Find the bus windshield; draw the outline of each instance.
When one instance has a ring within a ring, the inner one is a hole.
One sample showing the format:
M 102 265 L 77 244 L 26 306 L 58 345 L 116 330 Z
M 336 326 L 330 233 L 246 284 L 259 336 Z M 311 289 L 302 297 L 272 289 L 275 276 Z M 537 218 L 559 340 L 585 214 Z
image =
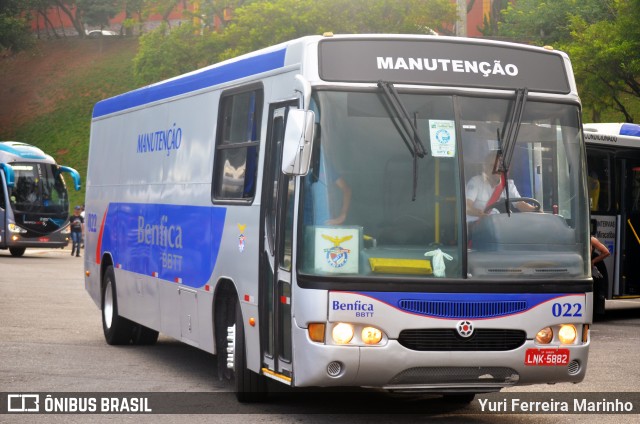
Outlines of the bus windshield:
M 69 203 L 65 184 L 57 165 L 53 164 L 30 162 L 17 162 L 11 164 L 15 174 L 15 183 L 13 188 L 9 190 L 9 197 L 14 212 L 18 214 L 38 214 L 46 216 L 55 216 L 66 219 L 69 208 Z
M 406 114 L 390 107 L 383 92 L 317 91 L 312 105 L 317 117 L 311 171 L 303 179 L 298 271 L 302 275 L 333 277 L 339 276 L 457 278 L 481 279 L 546 278 L 586 278 L 588 271 L 588 248 L 580 240 L 587 240 L 588 212 L 580 208 L 586 197 L 582 138 L 578 105 L 527 99 L 517 120 L 520 125 L 508 146 L 509 121 L 514 121 L 515 98 L 489 98 L 399 93 L 398 98 Z M 506 170 L 501 161 L 505 150 L 511 152 Z M 416 153 L 418 138 L 426 150 L 424 157 Z M 402 129 L 414 127 L 417 135 Z

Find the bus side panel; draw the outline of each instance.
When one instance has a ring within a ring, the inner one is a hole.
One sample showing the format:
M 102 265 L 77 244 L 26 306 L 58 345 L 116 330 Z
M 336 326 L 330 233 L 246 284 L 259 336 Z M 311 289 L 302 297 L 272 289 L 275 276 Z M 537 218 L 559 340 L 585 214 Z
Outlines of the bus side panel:
M 181 303 L 181 293 L 193 293 L 208 283 L 215 262 L 226 208 L 211 206 L 211 182 L 218 93 L 209 92 L 98 120 L 93 122 L 87 188 L 87 213 L 97 224 L 87 238 L 87 248 L 91 255 L 86 260 L 92 275 L 86 286 L 99 306 L 99 263 L 103 254 L 112 255 L 116 272 L 120 314 L 137 322 L 193 344 L 199 344 L 199 339 L 212 340 L 212 333 L 201 336 L 196 330 L 199 313 L 211 322 L 211 295 L 205 306 L 192 302 Z M 192 325 L 180 326 L 186 315 Z M 192 329 L 188 334 L 183 334 L 182 328 Z M 199 296 L 202 303 L 207 296 Z M 179 290 L 182 285 L 190 290 Z

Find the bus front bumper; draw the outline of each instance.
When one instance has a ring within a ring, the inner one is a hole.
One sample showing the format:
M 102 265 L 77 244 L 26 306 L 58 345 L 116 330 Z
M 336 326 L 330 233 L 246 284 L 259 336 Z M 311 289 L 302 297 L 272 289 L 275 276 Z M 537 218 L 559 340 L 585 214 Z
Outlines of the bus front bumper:
M 70 235 L 57 232 L 39 237 L 26 237 L 19 234 L 8 234 L 7 241 L 7 247 L 26 248 L 64 248 L 70 243 Z
M 466 352 L 456 351 L 434 352 L 416 351 L 405 348 L 395 340 L 390 340 L 383 346 L 364 347 L 327 345 L 313 342 L 308 338 L 306 329 L 294 326 L 294 346 L 304 346 L 294 350 L 294 373 L 293 384 L 300 387 L 315 386 L 319 387 L 342 386 L 376 387 L 391 391 L 444 393 L 451 392 L 489 392 L 516 385 L 568 382 L 578 383 L 584 379 L 587 367 L 589 343 L 561 347 L 570 349 L 569 365 L 525 365 L 526 349 L 540 348 L 530 339 L 517 349 L 506 351 L 482 351 Z

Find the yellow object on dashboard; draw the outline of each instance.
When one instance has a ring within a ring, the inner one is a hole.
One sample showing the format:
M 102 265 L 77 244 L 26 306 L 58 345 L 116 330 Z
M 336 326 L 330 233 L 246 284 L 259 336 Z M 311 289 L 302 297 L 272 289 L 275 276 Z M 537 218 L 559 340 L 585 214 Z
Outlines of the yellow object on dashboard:
M 370 265 L 373 272 L 397 274 L 419 274 L 426 275 L 433 273 L 430 261 L 423 259 L 410 259 L 388 258 L 369 258 Z

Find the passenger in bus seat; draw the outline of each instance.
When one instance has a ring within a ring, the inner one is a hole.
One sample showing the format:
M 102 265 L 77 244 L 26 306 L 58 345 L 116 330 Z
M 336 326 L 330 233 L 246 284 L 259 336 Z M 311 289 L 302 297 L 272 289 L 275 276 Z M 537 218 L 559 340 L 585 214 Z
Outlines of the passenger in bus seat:
M 350 207 L 351 199 L 351 189 L 343 177 L 335 169 L 331 161 L 327 160 L 324 154 L 320 153 L 319 160 L 315 163 L 313 168 L 305 180 L 307 192 L 305 206 L 305 214 L 307 222 L 311 222 L 315 225 L 342 225 L 345 221 Z M 336 188 L 341 191 L 337 197 L 341 198 L 340 207 L 340 211 L 337 216 L 332 217 L 332 191 Z

